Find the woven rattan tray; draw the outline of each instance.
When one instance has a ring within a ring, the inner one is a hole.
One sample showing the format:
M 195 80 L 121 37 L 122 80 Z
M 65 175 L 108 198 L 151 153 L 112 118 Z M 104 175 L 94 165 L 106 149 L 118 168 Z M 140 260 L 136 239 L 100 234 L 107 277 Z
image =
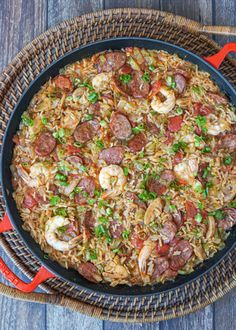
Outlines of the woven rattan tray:
M 0 77 L 0 134 L 2 138 L 9 117 L 21 95 L 38 74 L 51 63 L 70 50 L 94 41 L 119 36 L 132 36 L 147 37 L 167 41 L 191 51 L 202 57 L 216 53 L 219 49 L 218 45 L 207 37 L 203 32 L 226 32 L 234 35 L 235 29 L 216 27 L 205 27 L 196 22 L 158 11 L 132 8 L 133 9 L 120 9 L 103 11 L 75 18 L 45 32 L 25 47 L 13 60 Z M 93 294 L 83 291 L 60 279 L 51 279 L 41 286 L 47 293 L 42 294 L 38 293 L 24 294 L 13 288 L 0 284 L 0 293 L 16 298 L 31 301 L 55 304 L 71 308 L 85 314 L 107 320 L 133 322 L 148 322 L 164 320 L 183 315 L 197 310 L 213 302 L 221 297 L 236 285 L 236 249 L 234 249 L 221 263 L 207 274 L 189 284 L 185 285 L 181 288 L 157 295 L 137 298 L 106 297 L 101 294 Z M 0 244 L 7 254 L 28 277 L 32 278 L 40 266 L 35 257 L 31 254 L 14 230 L 0 235 Z M 236 62 L 227 57 L 222 66 L 221 73 L 236 87 Z M 1 197 L 0 213 L 3 217 L 5 207 L 4 202 Z

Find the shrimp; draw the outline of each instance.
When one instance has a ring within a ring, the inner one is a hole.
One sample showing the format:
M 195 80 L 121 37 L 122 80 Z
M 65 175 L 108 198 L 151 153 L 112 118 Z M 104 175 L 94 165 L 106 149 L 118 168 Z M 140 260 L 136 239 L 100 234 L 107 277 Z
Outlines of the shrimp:
M 102 273 L 103 277 L 107 277 L 108 279 L 117 280 L 122 280 L 128 277 L 129 275 L 129 274 L 126 268 L 122 265 L 120 263 L 118 259 L 114 259 L 114 261 L 109 261 L 105 267 L 105 272 Z
M 80 121 L 81 116 L 80 112 L 76 111 L 77 112 L 67 109 L 63 112 L 64 115 L 61 121 L 61 126 L 68 129 L 73 130 L 75 130 L 76 127 Z
M 160 216 L 163 208 L 162 200 L 160 198 L 156 198 L 158 199 L 153 200 L 148 207 L 145 213 L 144 218 L 144 224 L 147 225 L 151 222 L 157 217 Z
M 220 194 L 219 198 L 223 193 L 223 199 L 225 203 L 227 203 L 231 201 L 234 197 L 236 194 L 236 178 L 229 178 L 229 179 L 226 186 L 224 188 Z
M 108 165 L 110 166 L 103 167 L 100 172 L 99 175 L 99 182 L 102 188 L 108 190 L 108 194 L 111 195 L 116 195 L 120 194 L 123 190 L 124 186 L 126 182 L 126 178 L 124 174 L 123 170 L 120 166 L 116 165 Z
M 141 275 L 144 275 L 146 272 L 146 267 L 147 261 L 151 255 L 152 252 L 155 247 L 155 242 L 148 240 L 146 241 L 145 241 L 144 245 L 139 254 L 138 258 L 138 262 L 139 268 Z
M 214 217 L 210 216 L 209 215 L 208 222 L 208 229 L 206 235 L 206 239 L 209 239 L 214 236 L 216 226 Z
M 168 89 L 164 87 L 161 87 L 160 89 L 160 93 L 166 98 L 165 101 L 162 102 L 157 96 L 154 96 L 151 102 L 151 106 L 153 110 L 159 113 L 164 114 L 165 114 L 169 112 L 173 109 L 175 105 L 175 100 L 176 102 L 174 91 Z
M 46 223 L 45 230 L 45 238 L 48 244 L 55 249 L 61 251 L 68 251 L 76 246 L 76 245 L 81 238 L 82 240 L 82 235 L 80 235 L 74 238 L 67 242 L 65 241 L 60 240 L 57 236 L 57 232 L 58 228 L 68 225 L 70 222 L 63 217 L 61 216 L 55 216 L 47 221 Z
M 207 130 L 207 133 L 210 135 L 216 136 L 223 132 L 227 130 L 230 130 L 230 126 L 228 122 L 225 119 L 221 118 L 218 119 L 215 115 L 211 114 L 206 118 L 208 118 L 206 126 Z
M 188 159 L 186 159 L 186 160 L 176 165 L 175 164 L 174 170 L 176 177 L 183 180 L 191 184 L 196 183 L 195 177 L 198 171 L 198 163 L 196 159 L 192 158 Z
M 35 163 L 30 167 L 30 171 L 28 174 L 27 172 L 23 167 L 21 164 L 17 165 L 17 170 L 18 174 L 26 184 L 30 187 L 38 187 L 42 181 L 47 179 L 49 175 L 49 171 L 48 168 L 45 167 L 43 163 Z
M 203 245 L 198 245 L 200 246 L 195 246 L 194 248 L 194 252 L 198 259 L 199 258 L 202 262 L 206 257 L 206 255 L 204 250 L 202 246 Z
M 109 73 L 105 73 L 104 72 L 97 74 L 92 80 L 92 85 L 95 90 L 100 92 L 105 90 L 109 87 L 109 83 L 111 79 L 111 74 Z

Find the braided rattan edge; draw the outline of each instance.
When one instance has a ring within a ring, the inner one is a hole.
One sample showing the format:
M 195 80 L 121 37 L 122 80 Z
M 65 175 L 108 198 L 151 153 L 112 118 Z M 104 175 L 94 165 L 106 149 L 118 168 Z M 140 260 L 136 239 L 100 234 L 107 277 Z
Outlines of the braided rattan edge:
M 205 32 L 214 33 L 215 30 L 221 31 L 221 27 L 206 27 L 195 21 L 171 14 L 154 10 L 144 9 L 128 8 L 126 9 L 115 9 L 100 11 L 90 14 L 83 15 L 61 23 L 61 24 L 46 31 L 24 47 L 13 59 L 11 63 L 5 68 L 0 78 L 0 84 L 3 80 L 6 87 L 6 78 L 11 74 L 12 76 L 12 70 L 18 67 L 21 62 L 27 61 L 27 54 L 30 49 L 35 46 L 43 40 L 44 46 L 50 42 L 50 36 L 56 34 L 60 31 L 64 30 L 68 33 L 72 22 L 80 22 L 84 24 L 87 24 L 89 20 L 93 20 L 94 18 L 112 15 L 117 15 L 121 13 L 125 13 L 131 16 L 131 12 L 140 16 L 145 15 L 149 18 L 160 16 L 165 22 L 191 31 L 193 33 Z M 102 314 L 102 308 L 93 306 L 84 302 L 81 302 L 75 299 L 67 297 L 61 294 L 53 294 L 53 291 L 45 284 L 41 285 L 42 289 L 51 294 L 43 293 L 35 293 L 27 294 L 20 292 L 16 289 L 0 284 L 0 293 L 7 296 L 17 299 L 34 302 L 51 304 L 63 306 L 90 316 L 96 317 L 102 319 L 107 319 L 118 322 L 151 322 L 165 320 L 175 317 L 181 316 L 198 310 L 217 300 L 230 291 L 236 284 L 236 278 L 235 280 L 222 291 L 204 303 L 198 305 L 177 313 L 173 311 L 173 313 L 166 316 L 147 318 L 146 319 L 140 318 L 135 319 L 127 318 L 127 319 L 111 316 L 105 318 Z M 13 261 L 26 276 L 32 279 L 32 275 L 24 265 L 20 264 L 14 253 L 4 241 L 3 239 L 0 239 L 0 244 Z M 217 49 L 221 48 L 213 41 L 204 36 L 211 45 Z M 232 65 L 236 66 L 236 61 L 229 57 L 228 58 Z M 236 28 L 225 27 L 229 33 Z M 1 89 L 1 95 L 5 92 Z

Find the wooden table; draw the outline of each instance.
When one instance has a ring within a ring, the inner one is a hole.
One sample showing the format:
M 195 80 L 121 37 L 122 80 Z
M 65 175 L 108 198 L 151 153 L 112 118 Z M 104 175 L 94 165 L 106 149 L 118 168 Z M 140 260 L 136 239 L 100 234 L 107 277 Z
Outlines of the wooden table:
M 118 1 L 112 0 L 0 0 L 0 45 L 1 49 L 0 64 L 0 71 L 4 68 L 22 47 L 42 32 L 66 19 L 96 10 L 118 7 L 145 7 L 167 11 L 199 21 L 205 24 L 228 25 L 236 26 L 236 0 L 136 0 L 128 1 L 122 0 Z M 190 315 L 176 319 L 152 324 L 124 324 L 100 321 L 60 307 L 48 306 L 17 301 L 4 297 L 0 297 L 0 307 L 1 311 L 0 324 L 0 330 L 46 330 L 65 330 L 69 329 L 94 330 L 132 329 L 179 330 L 185 329 L 198 330 L 220 330 L 224 329 L 231 330 L 236 329 L 236 288 L 222 299 L 200 311 Z M 216 41 L 223 44 L 231 39 L 223 37 L 213 37 Z M 0 251 L 9 266 L 18 274 L 17 270 L 4 254 Z M 4 283 L 4 279 L 0 278 Z

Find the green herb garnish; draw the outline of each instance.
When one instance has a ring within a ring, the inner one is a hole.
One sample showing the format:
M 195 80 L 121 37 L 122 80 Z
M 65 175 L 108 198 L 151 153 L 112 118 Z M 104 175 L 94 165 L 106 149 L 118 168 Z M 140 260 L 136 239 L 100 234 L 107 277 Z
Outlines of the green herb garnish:
M 176 153 L 180 150 L 183 150 L 184 151 L 188 145 L 186 142 L 180 141 L 178 142 L 173 144 L 171 150 L 172 148 L 172 151 Z
M 129 169 L 126 167 L 124 167 L 123 170 L 125 176 L 128 176 L 129 172 Z
M 154 66 L 155 65 L 150 65 L 148 66 L 149 70 L 154 72 L 156 69 Z
M 135 134 L 137 134 L 143 131 L 144 131 L 144 124 L 142 123 L 137 126 L 133 128 L 132 127 L 132 132 Z
M 98 148 L 103 149 L 104 148 L 104 144 L 103 144 L 102 140 L 97 140 L 96 139 L 95 144 Z
M 199 213 L 197 213 L 195 217 L 195 220 L 199 223 L 201 223 L 202 219 L 202 215 Z
M 52 206 L 56 206 L 60 201 L 60 197 L 58 196 L 53 196 L 50 200 L 50 205 Z
M 176 112 L 178 115 L 184 114 L 183 113 L 183 109 L 181 107 L 177 107 Z
M 157 196 L 158 195 L 154 192 L 149 192 L 145 190 L 144 191 L 144 192 L 139 194 L 138 196 L 139 198 L 140 199 L 144 201 L 152 200 L 156 198 Z
M 59 173 L 58 172 L 55 176 L 55 180 L 56 179 L 60 181 L 67 181 L 67 176 L 63 174 Z
M 170 88 L 175 88 L 176 87 L 176 83 L 173 77 L 171 76 L 169 76 L 166 78 L 166 82 L 167 86 L 172 87 Z
M 99 97 L 98 94 L 99 93 L 93 92 L 89 94 L 88 97 L 88 101 L 92 103 L 93 104 L 97 102 Z
M 207 133 L 207 129 L 206 124 L 207 122 L 206 117 L 199 115 L 197 115 L 196 120 L 196 122 L 199 127 L 203 132 L 203 133 Z
M 209 146 L 205 146 L 202 150 L 202 153 L 210 153 L 211 152 L 211 148 Z
M 59 208 L 58 207 L 55 211 L 55 214 L 61 216 L 66 217 L 67 215 L 67 209 L 63 207 Z
M 34 120 L 26 115 L 27 114 L 23 114 L 21 117 L 23 124 L 27 126 L 32 127 L 34 124 Z
M 48 119 L 47 118 L 43 116 L 41 119 L 42 122 L 45 126 L 48 122 Z
M 150 82 L 150 78 L 149 73 L 148 71 L 145 71 L 142 77 L 142 80 L 145 82 Z
M 132 76 L 129 74 L 122 74 L 119 78 L 122 82 L 127 84 L 128 83 L 132 80 Z
M 124 239 L 128 239 L 129 237 L 130 231 L 129 230 L 125 230 L 122 232 L 122 236 Z
M 231 164 L 233 160 L 232 156 L 228 155 L 230 156 L 225 157 L 223 161 L 225 165 L 230 165 Z

